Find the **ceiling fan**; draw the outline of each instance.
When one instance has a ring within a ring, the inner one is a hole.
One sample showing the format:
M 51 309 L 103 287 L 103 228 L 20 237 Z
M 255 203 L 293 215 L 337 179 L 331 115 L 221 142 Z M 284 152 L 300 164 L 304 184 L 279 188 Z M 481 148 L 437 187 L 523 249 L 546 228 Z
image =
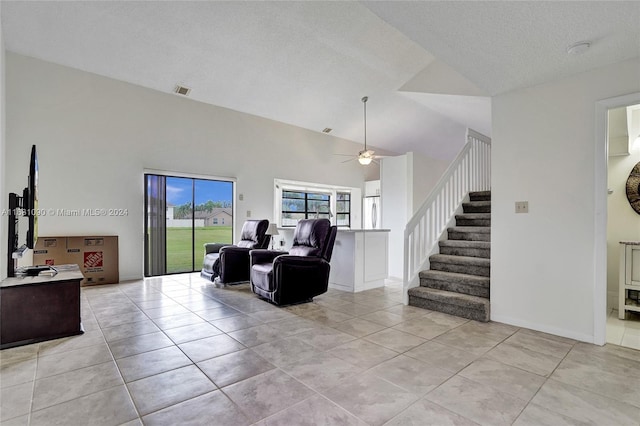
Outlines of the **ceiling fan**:
M 383 156 L 374 155 L 374 150 L 367 149 L 366 116 L 366 104 L 368 100 L 368 96 L 364 96 L 361 100 L 363 102 L 364 112 L 364 150 L 358 152 L 357 157 L 346 160 L 342 162 L 345 163 L 357 159 L 360 164 L 364 165 L 368 165 L 374 160 L 379 158 L 383 158 Z M 346 154 L 334 154 L 337 155 L 348 155 Z

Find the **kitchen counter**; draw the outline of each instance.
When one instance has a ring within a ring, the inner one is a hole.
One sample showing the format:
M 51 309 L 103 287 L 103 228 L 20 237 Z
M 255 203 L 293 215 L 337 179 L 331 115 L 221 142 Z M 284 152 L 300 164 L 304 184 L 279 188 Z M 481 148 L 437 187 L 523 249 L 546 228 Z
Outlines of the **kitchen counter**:
M 331 262 L 331 269 L 328 287 L 351 292 L 358 292 L 384 286 L 384 281 L 388 276 L 388 229 L 339 229 L 337 235 Z

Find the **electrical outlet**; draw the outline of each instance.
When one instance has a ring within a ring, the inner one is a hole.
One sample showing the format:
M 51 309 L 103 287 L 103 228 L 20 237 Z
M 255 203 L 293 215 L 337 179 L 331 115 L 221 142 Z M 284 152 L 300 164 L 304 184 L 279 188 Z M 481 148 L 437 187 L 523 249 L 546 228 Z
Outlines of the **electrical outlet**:
M 246 217 L 249 218 L 251 217 L 251 212 L 252 211 L 248 210 L 246 212 Z
M 515 213 L 528 213 L 529 211 L 528 205 L 528 201 L 516 201 L 515 204 Z

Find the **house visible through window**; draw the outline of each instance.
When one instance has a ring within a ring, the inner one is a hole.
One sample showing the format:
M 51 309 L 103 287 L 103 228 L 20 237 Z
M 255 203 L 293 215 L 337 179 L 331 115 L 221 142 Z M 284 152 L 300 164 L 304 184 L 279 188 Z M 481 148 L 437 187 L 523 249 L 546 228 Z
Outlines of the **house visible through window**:
M 282 193 L 282 227 L 294 227 L 300 219 L 319 218 L 325 218 L 330 219 L 330 206 L 331 196 L 328 194 L 316 192 L 290 191 L 284 190 Z

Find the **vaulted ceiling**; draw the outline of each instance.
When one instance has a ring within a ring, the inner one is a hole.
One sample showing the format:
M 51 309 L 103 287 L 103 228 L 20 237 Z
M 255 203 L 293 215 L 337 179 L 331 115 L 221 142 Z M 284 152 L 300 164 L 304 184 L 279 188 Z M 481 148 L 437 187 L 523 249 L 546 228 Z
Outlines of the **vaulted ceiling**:
M 416 151 L 436 158 L 451 159 L 463 143 L 452 139 L 464 126 L 491 135 L 491 96 L 556 79 L 640 56 L 640 2 L 579 1 L 447 2 L 382 2 L 275 2 L 99 1 L 71 2 L 3 1 L 0 6 L 6 50 L 170 93 L 178 83 L 190 87 L 192 99 L 319 131 L 327 127 L 334 129 L 331 134 L 358 142 L 363 141 L 362 96 L 369 95 L 367 131 L 369 144 L 393 152 Z M 591 43 L 590 49 L 581 55 L 568 55 L 567 46 L 585 40 Z

